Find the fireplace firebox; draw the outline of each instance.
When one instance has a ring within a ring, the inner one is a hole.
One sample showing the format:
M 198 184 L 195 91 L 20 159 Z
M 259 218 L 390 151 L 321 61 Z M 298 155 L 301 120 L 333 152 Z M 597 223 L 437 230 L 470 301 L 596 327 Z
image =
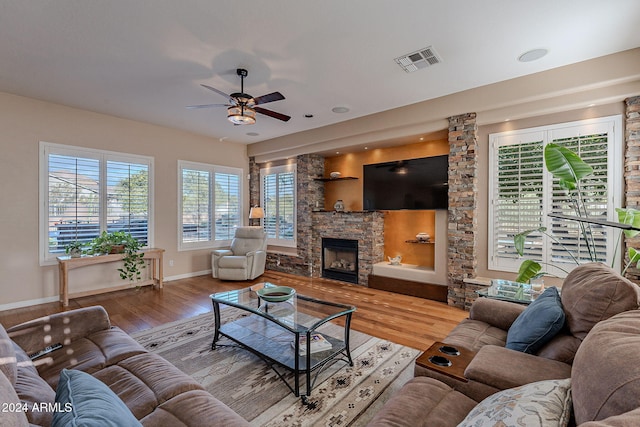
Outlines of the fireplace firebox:
M 329 238 L 322 238 L 322 277 L 339 280 L 351 283 L 358 284 L 358 241 L 356 240 Z

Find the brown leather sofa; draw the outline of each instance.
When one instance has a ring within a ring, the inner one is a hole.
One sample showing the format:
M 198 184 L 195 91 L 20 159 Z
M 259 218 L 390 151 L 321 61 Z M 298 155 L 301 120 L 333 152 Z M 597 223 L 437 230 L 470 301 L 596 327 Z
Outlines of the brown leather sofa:
M 30 321 L 10 328 L 6 332 L 0 324 L 0 398 L 7 407 L 25 409 L 2 414 L 3 420 L 0 425 L 18 426 L 27 425 L 47 426 L 51 424 L 58 381 L 63 368 L 80 370 L 90 374 L 104 383 L 123 401 L 137 419 L 145 426 L 202 426 L 206 425 L 249 426 L 247 422 L 201 387 L 196 381 L 159 356 L 148 352 L 119 328 L 111 326 L 108 315 L 102 307 L 97 306 L 55 314 Z M 33 361 L 28 356 L 52 344 L 61 343 L 63 347 Z
M 623 414 L 630 411 L 639 416 L 637 393 L 627 402 L 608 403 L 605 397 L 594 403 L 589 389 L 615 390 L 619 384 L 633 383 L 632 388 L 637 391 L 640 386 L 640 303 L 640 287 L 624 278 L 604 264 L 592 263 L 577 267 L 564 281 L 561 294 L 562 307 L 565 314 L 564 329 L 533 355 L 505 348 L 509 327 L 526 307 L 518 304 L 483 298 L 476 300 L 471 308 L 469 318 L 462 321 L 443 341 L 449 345 L 466 348 L 477 352 L 463 373 L 469 382 L 463 382 L 418 365 L 415 366 L 415 377 L 393 396 L 376 416 L 371 425 L 404 425 L 455 426 L 482 400 L 501 391 L 540 381 L 570 378 L 581 387 L 578 393 L 573 389 L 576 420 L 580 423 Z M 602 346 L 621 349 L 620 354 L 607 350 L 613 366 L 603 366 Z M 622 336 L 629 336 L 629 342 L 637 344 L 635 349 L 619 341 Z M 605 412 L 593 409 L 595 404 L 608 408 Z M 585 345 L 596 340 L 592 335 L 598 335 L 597 344 Z M 632 366 L 631 370 L 622 367 L 627 363 Z M 633 425 L 616 423 L 603 425 Z

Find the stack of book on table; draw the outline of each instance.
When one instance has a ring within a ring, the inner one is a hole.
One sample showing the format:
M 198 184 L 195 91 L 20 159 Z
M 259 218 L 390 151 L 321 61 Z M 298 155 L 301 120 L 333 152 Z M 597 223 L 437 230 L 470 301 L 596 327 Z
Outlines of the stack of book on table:
M 332 348 L 332 344 L 323 336 L 317 333 L 311 334 L 310 353 L 314 353 L 328 350 Z M 307 347 L 307 339 L 306 335 L 301 335 L 299 339 L 299 355 L 306 355 Z M 294 346 L 295 342 L 291 342 L 292 346 Z

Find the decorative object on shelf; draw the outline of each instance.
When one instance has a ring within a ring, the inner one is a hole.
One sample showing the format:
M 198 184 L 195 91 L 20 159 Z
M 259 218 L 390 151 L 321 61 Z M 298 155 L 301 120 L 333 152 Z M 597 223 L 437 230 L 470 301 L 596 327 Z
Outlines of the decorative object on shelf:
M 401 265 L 402 256 L 398 255 L 399 256 L 392 257 L 388 257 L 389 263 L 391 265 Z
M 420 242 L 427 242 L 429 241 L 431 237 L 428 233 L 424 232 L 421 232 L 416 235 L 416 239 Z
M 268 302 L 283 302 L 288 300 L 295 295 L 295 289 L 290 287 L 282 286 L 278 286 L 274 287 L 266 287 L 258 290 L 257 293 L 262 299 Z
M 258 206 L 255 206 L 250 208 L 249 218 L 250 220 L 250 225 L 252 225 L 252 220 L 258 219 L 258 226 L 260 223 L 260 219 L 264 218 L 265 216 L 264 210 L 263 208 Z
M 341 175 L 341 173 L 337 171 L 335 171 L 330 173 L 330 178 L 335 179 L 340 177 Z
M 344 212 L 345 208 L 345 206 L 343 200 L 340 199 L 336 201 L 334 205 L 334 210 L 337 212 Z

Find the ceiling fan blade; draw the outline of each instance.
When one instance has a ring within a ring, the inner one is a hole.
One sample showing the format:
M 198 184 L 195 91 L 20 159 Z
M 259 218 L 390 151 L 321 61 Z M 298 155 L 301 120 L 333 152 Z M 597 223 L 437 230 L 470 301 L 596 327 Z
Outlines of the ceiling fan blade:
M 271 102 L 285 99 L 285 97 L 279 92 L 275 92 L 261 96 L 253 98 L 255 105 L 263 104 Z
M 186 106 L 187 109 L 201 109 L 217 107 L 227 107 L 230 105 L 224 104 L 204 104 L 202 105 L 194 105 Z
M 203 84 L 201 84 L 201 86 L 212 91 L 217 93 L 223 96 L 228 99 L 232 98 L 227 94 L 219 90 L 207 85 Z
M 264 115 L 281 120 L 285 122 L 287 122 L 292 117 L 283 114 L 259 107 L 254 107 L 255 111 Z

